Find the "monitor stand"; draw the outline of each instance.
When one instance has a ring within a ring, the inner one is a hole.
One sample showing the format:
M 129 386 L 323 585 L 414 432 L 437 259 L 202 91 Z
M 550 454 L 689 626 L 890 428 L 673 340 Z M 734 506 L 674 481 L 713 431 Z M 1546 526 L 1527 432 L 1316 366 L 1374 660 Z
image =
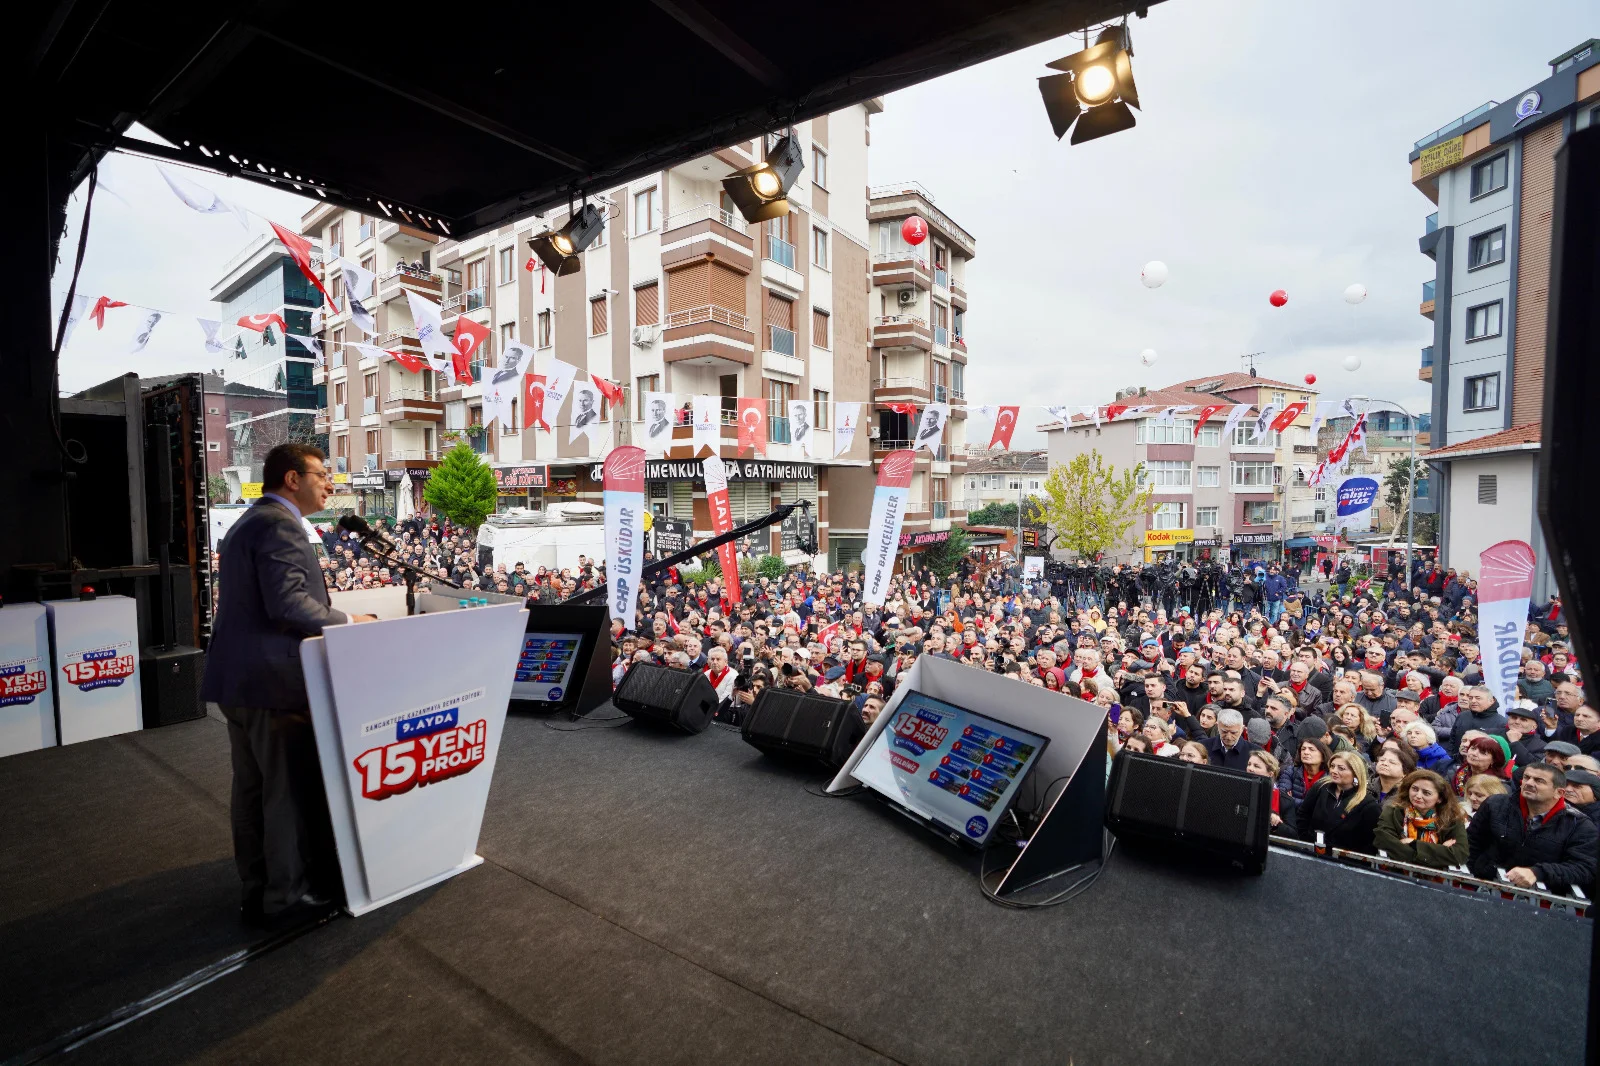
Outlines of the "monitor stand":
M 1087 863 L 1104 860 L 1104 816 L 1106 785 L 1106 750 L 1103 743 L 1091 745 L 1065 787 L 1051 804 L 994 889 L 996 895 L 1013 896 L 1065 874 Z

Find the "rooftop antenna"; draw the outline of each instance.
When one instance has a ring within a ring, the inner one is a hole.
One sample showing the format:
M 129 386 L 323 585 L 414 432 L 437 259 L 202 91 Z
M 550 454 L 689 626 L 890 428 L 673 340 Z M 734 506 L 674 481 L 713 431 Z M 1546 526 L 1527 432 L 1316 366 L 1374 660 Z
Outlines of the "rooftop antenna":
M 1253 378 L 1257 376 L 1255 361 L 1257 357 L 1265 356 L 1266 352 L 1256 352 L 1252 353 L 1247 353 L 1241 356 L 1241 366 L 1243 371 L 1247 373 Z

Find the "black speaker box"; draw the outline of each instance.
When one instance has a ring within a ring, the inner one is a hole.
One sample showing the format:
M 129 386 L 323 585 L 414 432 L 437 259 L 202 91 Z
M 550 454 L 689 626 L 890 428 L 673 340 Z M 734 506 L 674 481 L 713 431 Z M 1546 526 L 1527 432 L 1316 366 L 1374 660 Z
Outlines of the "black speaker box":
M 614 706 L 636 719 L 674 728 L 689 733 L 700 733 L 708 727 L 719 702 L 716 691 L 702 672 L 668 668 L 646 663 L 636 663 L 627 671 L 613 696 Z
M 151 647 L 140 649 L 140 678 L 144 727 L 148 729 L 200 718 L 205 715 L 205 704 L 200 695 L 206 654 L 199 648 L 179 645 L 169 649 Z
M 1266 863 L 1273 782 L 1265 777 L 1135 752 L 1124 752 L 1116 756 L 1109 784 L 1106 825 L 1121 842 L 1150 844 L 1192 860 L 1218 861 L 1251 874 L 1262 874 Z
M 840 767 L 863 735 L 866 727 L 851 702 L 769 687 L 756 698 L 742 724 L 741 733 L 745 741 L 765 754 L 792 757 L 818 762 L 832 770 Z

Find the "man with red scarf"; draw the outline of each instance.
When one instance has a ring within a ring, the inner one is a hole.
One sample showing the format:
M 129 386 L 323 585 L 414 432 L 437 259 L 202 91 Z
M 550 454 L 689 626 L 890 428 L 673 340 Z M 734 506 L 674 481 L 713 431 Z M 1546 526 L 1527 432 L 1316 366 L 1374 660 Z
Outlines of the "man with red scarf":
M 1541 883 L 1551 892 L 1563 895 L 1573 884 L 1588 889 L 1600 860 L 1600 832 L 1587 816 L 1567 806 L 1559 791 L 1567 784 L 1564 770 L 1540 761 L 1525 767 L 1519 792 L 1490 797 L 1474 816 L 1468 832 L 1471 854 L 1468 867 L 1475 876 L 1491 881 L 1498 880 L 1499 870 L 1506 870 L 1506 879 L 1515 886 L 1529 888 Z
M 721 645 L 713 645 L 707 653 L 707 664 L 703 672 L 717 693 L 719 701 L 724 703 L 731 699 L 735 691 L 736 673 L 730 668 L 726 651 Z

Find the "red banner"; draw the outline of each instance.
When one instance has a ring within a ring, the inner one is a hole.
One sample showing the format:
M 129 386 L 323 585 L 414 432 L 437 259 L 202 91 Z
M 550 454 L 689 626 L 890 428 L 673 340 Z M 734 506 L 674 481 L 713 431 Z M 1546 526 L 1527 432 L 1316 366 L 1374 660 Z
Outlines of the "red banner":
M 737 402 L 738 424 L 738 451 L 742 453 L 748 446 L 755 454 L 766 455 L 767 425 L 765 406 L 760 398 L 738 397 Z
M 548 432 L 552 429 L 543 417 L 545 394 L 545 374 L 527 374 L 525 378 L 524 388 L 525 392 L 525 411 L 524 424 L 528 426 L 538 425 Z
M 269 220 L 269 224 L 302 273 L 325 297 L 330 308 L 337 314 L 338 306 L 326 289 L 312 266 L 310 259 L 312 245 L 309 240 Z
M 1009 450 L 1017 419 L 1021 406 L 1003 406 L 998 409 L 989 446 L 990 448 L 999 447 Z
M 471 357 L 489 336 L 489 328 L 461 315 L 456 319 L 455 324 L 453 364 L 456 378 L 459 383 L 471 384 L 473 380 L 470 370 Z
M 1195 429 L 1194 438 L 1197 439 L 1202 428 L 1209 419 L 1225 409 L 1230 405 L 1222 404 L 1203 407 L 1198 416 Z
M 408 354 L 399 349 L 383 350 L 396 360 L 409 372 L 419 372 L 425 368 L 426 362 L 420 357 Z
M 1302 401 L 1288 404 L 1281 413 L 1271 422 L 1271 429 L 1280 432 L 1284 431 L 1309 407 L 1307 402 Z
M 722 460 L 714 455 L 703 460 L 703 473 L 714 536 L 733 530 L 733 522 L 728 495 L 726 471 Z M 736 546 L 732 541 L 717 547 L 718 561 L 723 576 L 724 594 L 730 608 L 742 600 L 742 594 L 738 570 L 738 555 Z

